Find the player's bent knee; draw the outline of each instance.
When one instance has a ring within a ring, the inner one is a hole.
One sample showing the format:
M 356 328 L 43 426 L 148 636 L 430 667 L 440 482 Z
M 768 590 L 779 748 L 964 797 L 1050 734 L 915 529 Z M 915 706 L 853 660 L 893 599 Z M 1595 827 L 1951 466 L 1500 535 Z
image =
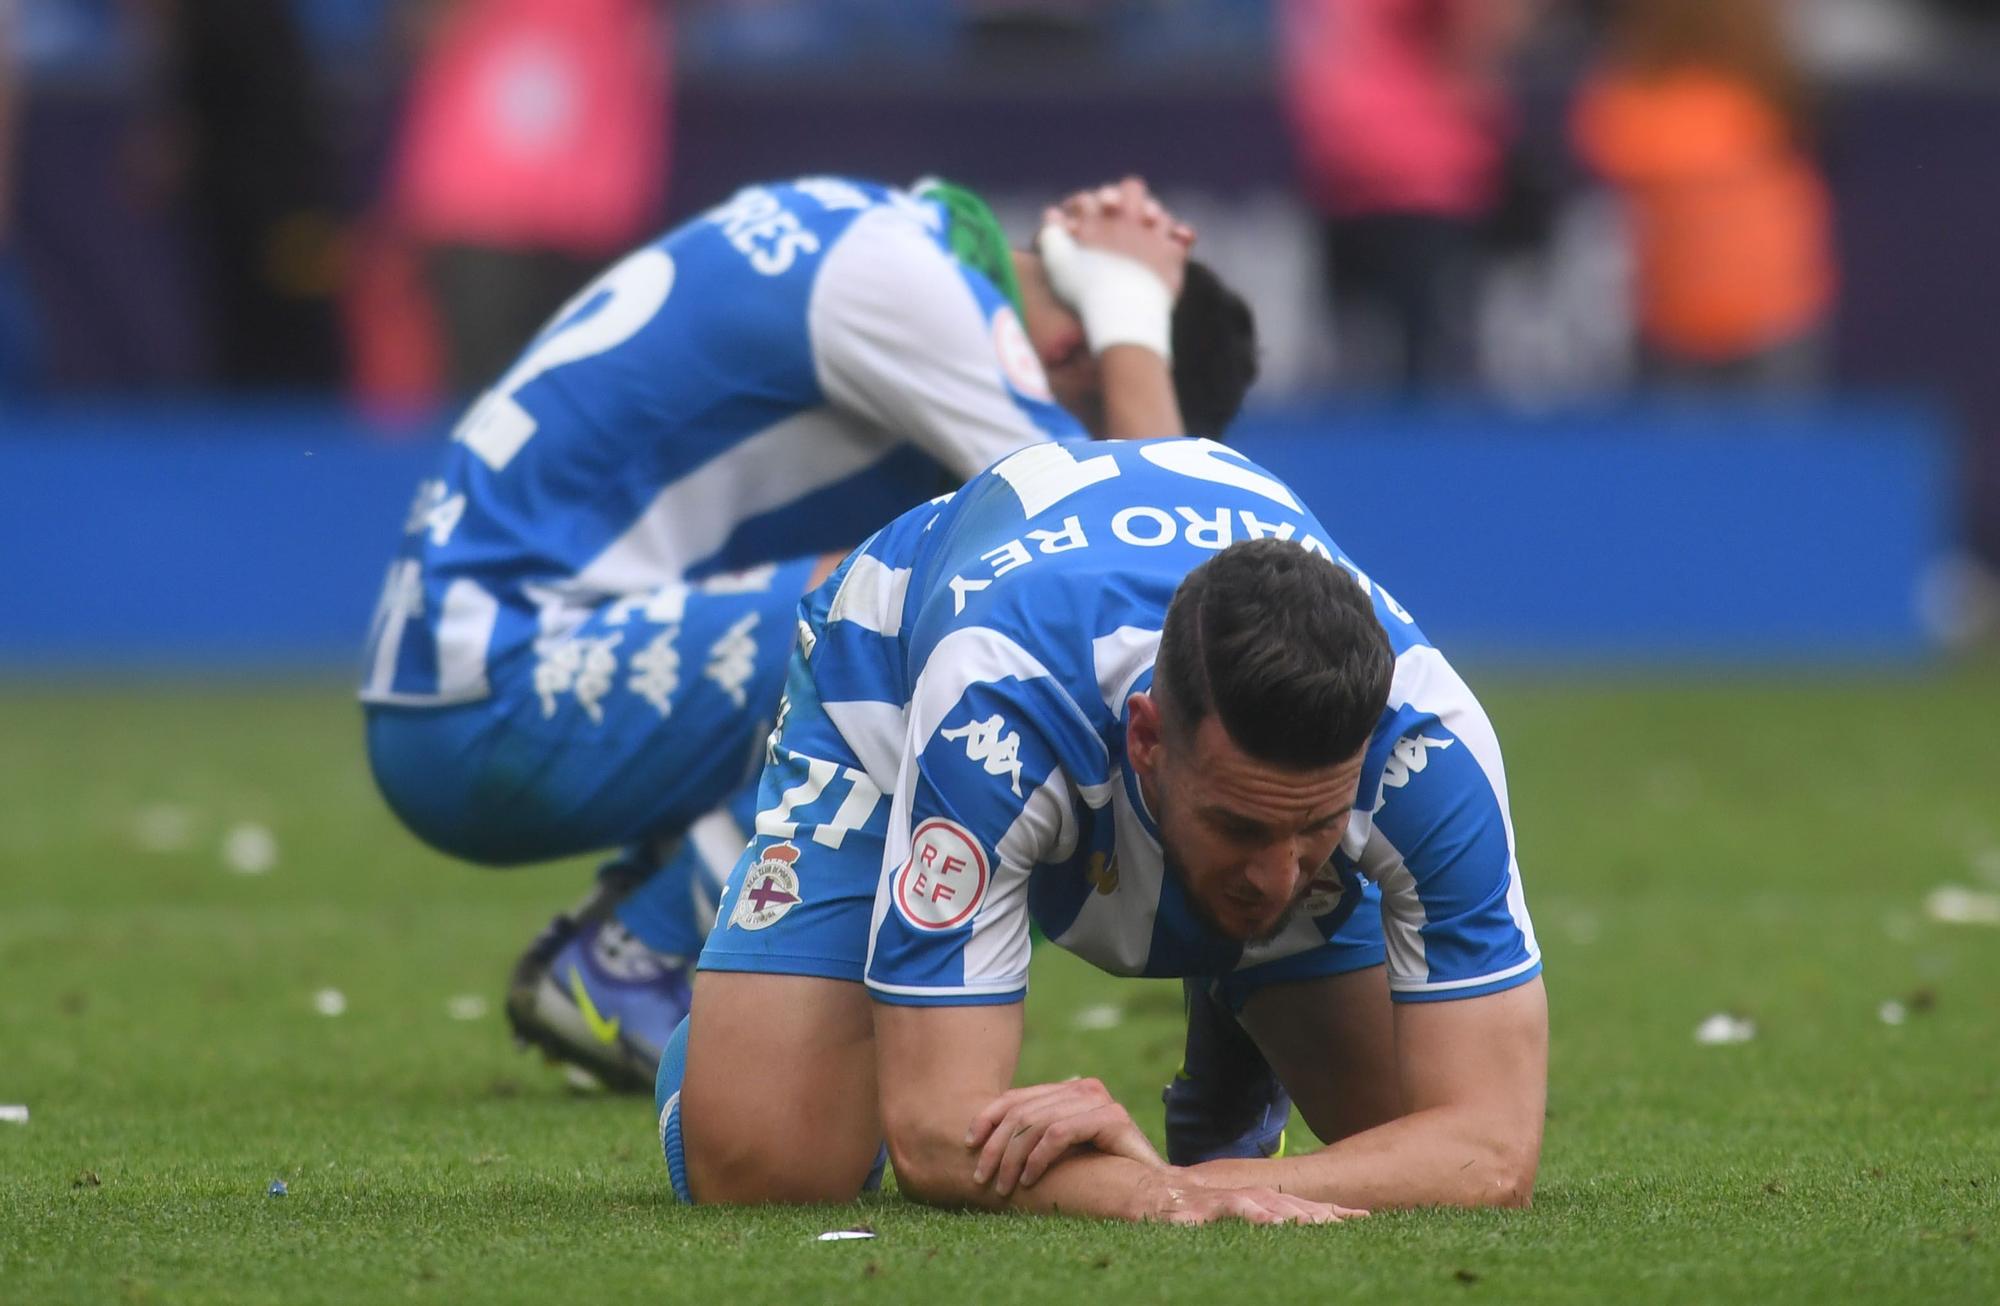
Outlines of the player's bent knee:
M 675 1042 L 682 1044 L 676 1097 L 665 1082 L 673 1047 L 662 1061 L 662 1142 L 682 1200 L 730 1204 L 844 1202 L 857 1197 L 879 1173 L 880 1128 L 875 1106 L 872 1037 L 865 1024 L 854 1028 L 854 1005 L 864 1022 L 868 1012 L 858 986 L 786 977 L 701 975 L 692 1012 Z
M 742 1138 L 710 1138 L 699 1130 L 686 1139 L 686 1172 L 690 1175 L 688 1200 L 711 1204 L 748 1205 L 848 1202 L 858 1198 L 868 1187 L 876 1166 L 877 1145 L 837 1150 L 840 1154 L 781 1156 L 766 1147 L 744 1146 Z
M 858 1131 L 838 1129 L 823 1133 L 809 1125 L 806 1112 L 796 1110 L 781 1096 L 759 1091 L 738 1093 L 733 1109 L 725 1113 L 696 1110 L 694 1127 L 678 1122 L 686 1200 L 725 1204 L 784 1204 L 852 1201 L 877 1177 L 879 1141 Z

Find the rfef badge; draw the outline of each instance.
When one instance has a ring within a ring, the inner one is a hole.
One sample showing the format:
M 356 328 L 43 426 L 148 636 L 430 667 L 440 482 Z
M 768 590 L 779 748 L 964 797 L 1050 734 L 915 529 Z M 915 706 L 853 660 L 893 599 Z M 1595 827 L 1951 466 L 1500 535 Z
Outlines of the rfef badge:
M 951 930 L 969 921 L 983 899 L 990 877 L 987 859 L 977 840 L 963 827 L 944 818 L 932 818 L 919 825 L 913 834 L 911 856 L 896 878 L 893 898 L 899 914 L 913 927 L 929 931 Z

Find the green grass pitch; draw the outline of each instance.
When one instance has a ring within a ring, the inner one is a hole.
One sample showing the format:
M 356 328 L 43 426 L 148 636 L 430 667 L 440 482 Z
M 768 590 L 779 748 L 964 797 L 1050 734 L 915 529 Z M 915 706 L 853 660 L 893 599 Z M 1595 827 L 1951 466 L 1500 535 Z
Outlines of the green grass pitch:
M 0 1302 L 937 1302 L 1562 1301 L 2000 1301 L 2000 927 L 1932 921 L 1925 897 L 1943 884 L 2000 893 L 2000 671 L 1988 665 L 1929 676 L 1556 684 L 1476 676 L 1507 750 L 1522 863 L 1546 957 L 1554 1035 L 1550 1120 L 1533 1211 L 1394 1213 L 1320 1229 L 1178 1229 L 936 1213 L 887 1195 L 852 1207 L 750 1213 L 676 1208 L 667 1191 L 647 1102 L 572 1094 L 553 1071 L 511 1050 L 497 1004 L 504 969 L 550 912 L 580 891 L 587 864 L 495 874 L 453 866 L 405 836 L 377 801 L 358 754 L 358 713 L 337 685 L 0 689 L 0 1104 L 26 1104 L 28 1123 L 0 1122 Z M 1149 1125 L 1179 1048 L 1174 986 L 1111 980 L 1045 948 L 1037 957 L 1023 1075 L 1099 1074 Z M 277 860 L 261 875 L 228 870 L 222 845 L 240 822 L 270 830 Z M 1717 1011 L 1755 1020 L 1751 1042 L 1699 1046 L 1695 1026 Z M 862 1221 L 877 1239 L 821 1244 L 812 1235 Z M 1118 1024 L 1082 1029 L 1079 1012 L 1110 1005 Z M 744 1110 L 783 1112 L 787 1102 L 751 1092 Z M 323 989 L 345 995 L 343 1015 L 315 1011 Z

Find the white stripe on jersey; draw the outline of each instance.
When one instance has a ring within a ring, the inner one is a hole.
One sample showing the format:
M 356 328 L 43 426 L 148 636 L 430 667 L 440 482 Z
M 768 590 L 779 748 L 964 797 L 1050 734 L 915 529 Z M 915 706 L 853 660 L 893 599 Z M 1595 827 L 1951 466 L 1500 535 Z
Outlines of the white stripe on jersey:
M 1107 708 L 1114 718 L 1123 719 L 1125 702 L 1139 677 L 1154 664 L 1162 631 L 1125 626 L 1093 640 L 1093 664 L 1100 693 Z
M 1381 916 L 1386 949 L 1386 968 L 1391 989 L 1402 988 L 1423 988 L 1428 972 L 1421 930 L 1428 922 L 1412 873 L 1407 869 L 1399 853 L 1382 836 L 1373 836 L 1359 865 L 1360 872 L 1376 882 L 1381 890 Z
M 1007 454 L 1049 437 L 1008 394 L 1005 370 L 994 323 L 987 318 L 960 267 L 911 214 L 890 206 L 862 213 L 824 255 L 807 312 L 817 378 L 829 402 L 918 444 L 957 476 L 968 479 Z M 1032 372 L 1012 384 L 1047 386 L 1031 350 L 1014 364 Z
M 443 598 L 443 612 L 437 625 L 437 653 L 439 660 L 438 697 L 448 700 L 482 698 L 489 692 L 486 675 L 486 654 L 499 613 L 499 603 L 482 585 L 468 578 L 458 578 L 446 588 Z
M 996 848 L 996 867 L 991 890 L 974 918 L 972 932 L 963 952 L 964 977 L 968 985 L 991 985 L 1003 991 L 1026 986 L 1031 943 L 1028 918 L 1028 890 L 1032 868 L 1040 861 L 1063 861 L 1074 851 L 1078 834 L 1066 776 L 1058 765 L 1029 799 Z
M 1451 981 L 1430 982 L 1421 985 L 1397 984 L 1392 980 L 1390 985 L 1391 991 L 1410 992 L 1443 992 L 1500 982 L 1529 970 L 1542 961 L 1539 952 L 1512 966 L 1487 975 Z
M 436 624 L 437 691 L 416 695 L 396 693 L 393 687 L 401 650 L 413 622 L 423 617 L 421 563 L 413 558 L 394 562 L 375 618 L 374 651 L 360 696 L 364 702 L 395 705 L 442 706 L 479 700 L 490 693 L 486 672 L 486 654 L 499 613 L 499 603 L 480 584 L 465 577 L 454 580 L 444 591 Z
M 886 792 L 895 792 L 903 763 L 903 744 L 907 728 L 906 714 L 899 705 L 880 701 L 852 700 L 822 703 L 822 708 L 873 782 Z
M 893 638 L 900 635 L 902 612 L 911 574 L 910 568 L 890 568 L 874 557 L 864 553 L 855 557 L 828 610 L 826 623 L 849 622 L 880 635 Z
M 849 477 L 894 452 L 896 446 L 863 420 L 832 408 L 806 409 L 734 444 L 693 471 L 664 487 L 634 523 L 562 588 L 593 594 L 619 594 L 650 589 L 676 577 L 720 550 L 743 521 L 795 501 Z

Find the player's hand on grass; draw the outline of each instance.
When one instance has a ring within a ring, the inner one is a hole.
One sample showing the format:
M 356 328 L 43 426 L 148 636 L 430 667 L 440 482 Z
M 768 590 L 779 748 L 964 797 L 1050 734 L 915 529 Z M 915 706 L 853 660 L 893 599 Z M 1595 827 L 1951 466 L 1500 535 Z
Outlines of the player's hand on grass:
M 1186 1225 L 1200 1225 L 1231 1219 L 1260 1224 L 1325 1224 L 1366 1217 L 1368 1212 L 1305 1199 L 1273 1189 L 1256 1187 L 1213 1187 L 1203 1184 L 1186 1170 L 1168 1167 L 1149 1187 L 1140 1219 Z
M 996 1098 L 974 1118 L 965 1138 L 968 1149 L 977 1149 L 973 1178 L 979 1184 L 991 1183 L 998 1194 L 1008 1196 L 1019 1186 L 1033 1186 L 1057 1160 L 1077 1148 L 1089 1148 L 1162 1168 L 1165 1164 L 1128 1113 L 1097 1079 L 1077 1079 L 1012 1089 Z

